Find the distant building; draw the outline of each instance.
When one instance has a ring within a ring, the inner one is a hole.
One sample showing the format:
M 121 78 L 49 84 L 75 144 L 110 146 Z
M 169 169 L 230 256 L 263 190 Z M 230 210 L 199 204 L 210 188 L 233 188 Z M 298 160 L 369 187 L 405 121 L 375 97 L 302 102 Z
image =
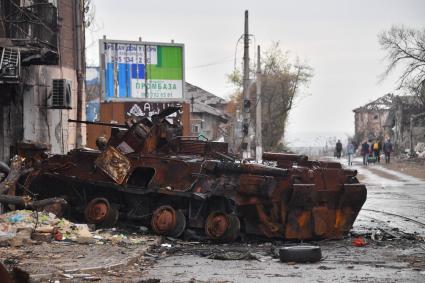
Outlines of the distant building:
M 393 99 L 393 94 L 386 94 L 386 95 L 353 110 L 355 117 L 355 138 L 356 142 L 360 143 L 365 140 L 372 140 L 378 138 L 383 138 L 388 135 L 390 135 L 389 129 L 387 124 L 387 120 L 392 107 Z
M 17 142 L 28 140 L 48 144 L 52 153 L 65 153 L 71 149 L 85 145 L 85 126 L 68 123 L 68 119 L 85 119 L 84 72 L 84 14 L 83 1 L 79 0 L 0 0 L 0 156 L 0 160 L 8 160 L 16 151 Z
M 224 141 L 227 134 L 226 129 L 222 126 L 227 123 L 230 117 L 224 112 L 228 102 L 226 100 L 190 83 L 185 83 L 185 100 L 190 103 L 191 121 L 191 134 L 194 136 L 204 137 L 211 141 L 219 140 Z
M 393 130 L 391 136 L 396 145 L 397 149 L 404 152 L 410 148 L 410 118 L 420 114 L 425 114 L 424 108 L 415 96 L 394 96 L 393 105 L 387 124 L 392 126 Z M 417 143 L 425 142 L 425 116 L 421 116 L 414 119 L 412 123 L 412 135 L 413 147 L 415 147 Z
M 420 114 L 424 115 L 413 120 L 412 127 L 412 136 L 413 146 L 421 142 L 425 142 L 425 116 L 423 107 L 415 96 L 400 96 L 391 94 L 387 94 L 363 106 L 357 108 L 352 111 L 355 113 L 355 138 L 357 142 L 361 142 L 366 139 L 371 140 L 378 138 L 385 139 L 390 138 L 398 151 L 404 151 L 410 148 L 410 118 Z

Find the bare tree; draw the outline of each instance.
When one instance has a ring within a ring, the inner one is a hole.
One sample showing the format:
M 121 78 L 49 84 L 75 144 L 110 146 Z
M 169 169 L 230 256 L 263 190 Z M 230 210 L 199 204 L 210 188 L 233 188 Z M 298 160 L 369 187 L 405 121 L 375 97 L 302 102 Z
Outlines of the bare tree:
M 402 71 L 398 81 L 398 88 L 405 88 L 417 96 L 425 107 L 425 29 L 421 30 L 412 29 L 402 26 L 393 26 L 391 29 L 383 32 L 378 35 L 379 42 L 381 46 L 387 53 L 388 66 L 383 74 L 383 78 L 385 78 L 393 71 L 399 67 Z
M 263 143 L 264 150 L 282 150 L 282 142 L 285 129 L 286 123 L 290 110 L 292 109 L 295 97 L 299 94 L 301 87 L 307 85 L 312 76 L 312 68 L 305 64 L 300 63 L 298 59 L 293 62 L 288 58 L 288 53 L 283 51 L 280 46 L 279 42 L 275 42 L 262 56 L 263 73 L 262 80 L 262 119 L 263 123 L 262 127 Z M 240 71 L 236 71 L 231 74 L 227 78 L 239 88 L 236 94 L 233 98 L 234 102 L 240 103 L 241 95 L 240 89 L 242 80 Z M 254 103 L 252 109 L 251 117 L 255 117 L 255 107 L 256 103 Z M 255 90 L 251 88 L 251 97 L 255 96 Z

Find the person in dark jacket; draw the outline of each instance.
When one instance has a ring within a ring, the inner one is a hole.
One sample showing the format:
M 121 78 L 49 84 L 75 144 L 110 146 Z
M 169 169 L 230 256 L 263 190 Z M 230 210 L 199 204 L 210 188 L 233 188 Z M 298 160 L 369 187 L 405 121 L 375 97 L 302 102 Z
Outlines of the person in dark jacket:
M 390 156 L 393 150 L 393 147 L 391 142 L 389 138 L 384 144 L 383 149 L 385 156 L 385 161 L 388 165 L 390 162 Z
M 365 140 L 361 146 L 361 153 L 363 157 L 363 165 L 368 165 L 369 148 L 369 144 L 367 140 Z
M 340 140 L 338 140 L 336 144 L 335 153 L 336 151 L 336 156 L 339 160 L 340 159 L 342 150 L 342 144 Z

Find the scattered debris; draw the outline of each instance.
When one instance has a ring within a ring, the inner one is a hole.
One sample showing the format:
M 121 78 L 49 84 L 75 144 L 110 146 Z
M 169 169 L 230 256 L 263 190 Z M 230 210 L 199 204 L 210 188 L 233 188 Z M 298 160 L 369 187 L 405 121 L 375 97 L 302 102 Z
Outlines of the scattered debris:
M 103 244 L 107 242 L 113 244 L 139 244 L 143 243 L 143 239 L 139 233 L 130 233 L 127 231 L 124 233 L 115 228 L 107 229 L 91 230 L 87 224 L 75 224 L 65 219 L 57 218 L 54 214 L 45 212 L 35 212 L 27 210 L 17 210 L 0 215 L 0 246 L 20 246 L 30 244 L 34 242 L 40 242 L 63 241 L 74 242 L 82 244 Z
M 210 259 L 223 260 L 260 260 L 260 256 L 247 251 L 233 251 L 229 250 L 229 251 L 225 250 L 222 250 L 218 251 L 213 251 L 210 253 L 206 253 L 200 254 Z

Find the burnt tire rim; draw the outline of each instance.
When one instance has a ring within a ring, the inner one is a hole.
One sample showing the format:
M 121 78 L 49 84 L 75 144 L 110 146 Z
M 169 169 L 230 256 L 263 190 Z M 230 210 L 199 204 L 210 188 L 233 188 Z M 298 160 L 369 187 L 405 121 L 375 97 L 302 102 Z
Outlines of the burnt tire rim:
M 211 212 L 207 218 L 205 224 L 205 232 L 208 237 L 213 240 L 222 241 L 234 241 L 238 237 L 240 228 L 240 223 L 238 217 L 235 215 L 230 215 L 224 212 Z
M 158 234 L 161 235 L 169 235 L 173 233 L 171 232 L 174 232 L 177 225 L 177 219 L 176 210 L 170 206 L 166 205 L 167 206 L 162 206 L 156 209 L 153 214 L 151 222 L 152 229 Z
M 88 203 L 85 210 L 85 216 L 86 220 L 88 223 L 97 224 L 101 223 L 105 220 L 110 216 L 111 208 L 110 204 L 108 200 L 104 198 L 95 198 Z

